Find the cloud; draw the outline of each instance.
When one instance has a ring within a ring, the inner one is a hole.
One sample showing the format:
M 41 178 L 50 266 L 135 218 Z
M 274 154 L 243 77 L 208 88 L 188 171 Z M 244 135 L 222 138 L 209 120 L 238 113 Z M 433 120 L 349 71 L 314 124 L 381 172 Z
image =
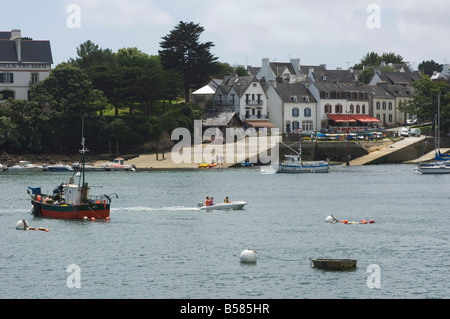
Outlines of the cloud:
M 82 22 L 91 26 L 97 26 L 107 28 L 128 28 L 144 26 L 169 26 L 173 24 L 173 20 L 170 13 L 160 8 L 151 1 L 141 0 L 130 0 L 126 1 L 120 0 L 79 0 L 76 4 L 80 5 Z

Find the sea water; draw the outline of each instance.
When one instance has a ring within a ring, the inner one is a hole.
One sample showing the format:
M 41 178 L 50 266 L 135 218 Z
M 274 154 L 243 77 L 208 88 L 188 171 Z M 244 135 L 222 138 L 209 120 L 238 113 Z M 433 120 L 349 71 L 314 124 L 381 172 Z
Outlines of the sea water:
M 119 172 L 88 172 L 86 177 L 93 195 L 112 195 L 111 221 L 74 221 L 34 218 L 30 213 L 31 206 L 26 187 L 41 187 L 43 192 L 51 192 L 55 186 L 69 179 L 70 173 L 41 172 L 37 173 L 0 172 L 0 298 L 111 298 L 190 299 L 204 298 L 235 299 L 376 298 L 449 298 L 450 257 L 449 253 L 450 175 L 423 175 L 414 173 L 414 165 L 377 165 L 373 166 L 331 166 L 329 174 L 275 174 L 267 167 L 228 169 Z M 327 271 L 312 267 L 309 258 L 348 258 L 357 260 L 357 269 L 353 271 Z M 242 211 L 200 211 L 196 205 L 212 195 L 217 203 L 226 198 L 249 202 Z M 253 264 L 240 263 L 240 254 L 245 248 L 257 251 L 257 262 Z M 48 228 L 49 232 L 15 230 L 15 224 L 25 218 L 30 226 Z M 324 221 L 328 215 L 350 222 L 330 224 Z M 350 223 L 374 219 L 374 224 Z

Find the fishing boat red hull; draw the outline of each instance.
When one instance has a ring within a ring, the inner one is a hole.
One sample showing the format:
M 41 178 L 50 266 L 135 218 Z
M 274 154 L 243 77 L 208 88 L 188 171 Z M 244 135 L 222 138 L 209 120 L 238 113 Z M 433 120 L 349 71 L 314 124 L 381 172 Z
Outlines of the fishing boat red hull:
M 34 217 L 42 217 L 60 219 L 91 219 L 93 218 L 101 220 L 106 220 L 110 215 L 110 204 L 105 202 L 101 203 L 84 204 L 76 205 L 58 205 L 46 204 L 33 199 L 32 198 L 33 212 Z

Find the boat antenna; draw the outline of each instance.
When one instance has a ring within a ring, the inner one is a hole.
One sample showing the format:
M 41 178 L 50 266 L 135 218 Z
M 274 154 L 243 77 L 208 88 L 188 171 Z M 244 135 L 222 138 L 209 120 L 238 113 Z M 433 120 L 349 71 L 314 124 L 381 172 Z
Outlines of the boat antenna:
M 85 153 L 89 151 L 85 148 L 84 128 L 84 116 L 82 116 L 82 138 L 81 142 L 82 148 L 80 151 L 80 152 L 82 155 L 82 167 L 81 171 L 82 179 L 82 184 L 84 187 L 85 183 Z

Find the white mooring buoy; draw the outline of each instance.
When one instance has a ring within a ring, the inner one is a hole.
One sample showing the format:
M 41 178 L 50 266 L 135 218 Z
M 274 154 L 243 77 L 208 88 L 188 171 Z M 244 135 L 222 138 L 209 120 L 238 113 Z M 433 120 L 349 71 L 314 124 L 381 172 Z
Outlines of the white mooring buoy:
M 242 251 L 240 255 L 240 259 L 241 263 L 256 263 L 257 259 L 256 253 L 255 251 L 251 249 L 247 249 L 247 250 Z
M 19 220 L 16 225 L 16 229 L 19 230 L 26 230 L 28 229 L 28 225 L 26 220 Z

